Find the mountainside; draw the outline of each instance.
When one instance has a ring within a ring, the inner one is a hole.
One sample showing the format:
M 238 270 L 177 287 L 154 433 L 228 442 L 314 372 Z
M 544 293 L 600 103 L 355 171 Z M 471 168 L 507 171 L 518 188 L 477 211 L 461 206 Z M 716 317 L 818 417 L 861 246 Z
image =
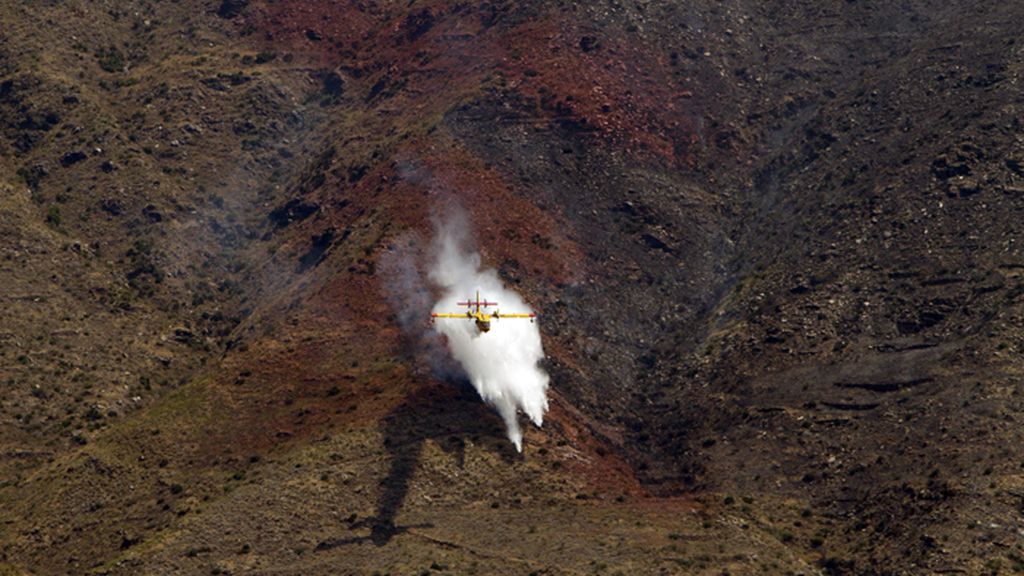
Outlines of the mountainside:
M 187 2 L 54 0 L 0 4 L 0 276 L 5 287 L 0 341 L 0 574 L 1010 574 L 1024 571 L 1024 406 L 1024 262 L 1019 241 L 1024 215 L 1024 46 L 1018 36 L 1024 7 L 1011 2 L 645 2 L 221 0 Z M 527 425 L 522 455 L 507 441 L 502 423 L 427 335 L 436 289 L 424 283 L 436 221 L 464 210 L 482 261 L 539 313 L 552 403 L 542 428 Z

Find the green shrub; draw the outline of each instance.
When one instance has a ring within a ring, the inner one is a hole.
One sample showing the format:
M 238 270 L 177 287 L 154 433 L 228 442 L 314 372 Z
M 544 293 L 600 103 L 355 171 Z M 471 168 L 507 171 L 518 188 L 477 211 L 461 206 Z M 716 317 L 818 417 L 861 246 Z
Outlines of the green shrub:
M 62 221 L 59 209 L 57 206 L 51 206 L 47 211 L 46 218 L 46 222 L 51 225 L 55 227 L 59 227 Z
M 123 70 L 125 66 L 125 60 L 123 54 L 115 47 L 112 46 L 106 49 L 101 49 L 97 54 L 98 63 L 101 69 L 107 72 L 112 73 L 119 72 Z

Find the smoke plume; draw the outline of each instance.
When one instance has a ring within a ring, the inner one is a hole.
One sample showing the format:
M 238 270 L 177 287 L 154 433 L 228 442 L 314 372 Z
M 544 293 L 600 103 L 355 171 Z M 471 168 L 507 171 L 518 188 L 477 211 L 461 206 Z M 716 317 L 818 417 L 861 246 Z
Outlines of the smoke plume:
M 461 364 L 472 384 L 485 402 L 496 409 L 506 424 L 508 437 L 521 453 L 522 447 L 522 431 L 517 420 L 517 410 L 521 410 L 539 427 L 548 408 L 547 393 L 549 377 L 537 364 L 544 356 L 539 330 L 536 324 L 526 319 L 498 319 L 491 320 L 491 331 L 481 334 L 472 320 L 466 319 L 437 319 L 434 326 L 436 331 L 445 336 L 452 356 Z M 498 306 L 488 308 L 488 312 L 527 313 L 532 310 L 517 294 L 504 286 L 493 269 L 481 269 L 480 256 L 473 250 L 467 219 L 461 211 L 446 210 L 444 219 L 435 218 L 434 258 L 428 277 L 431 282 L 443 293 L 432 309 L 436 313 L 464 312 L 466 308 L 457 306 L 456 301 L 473 300 L 479 290 L 481 300 L 497 302 Z

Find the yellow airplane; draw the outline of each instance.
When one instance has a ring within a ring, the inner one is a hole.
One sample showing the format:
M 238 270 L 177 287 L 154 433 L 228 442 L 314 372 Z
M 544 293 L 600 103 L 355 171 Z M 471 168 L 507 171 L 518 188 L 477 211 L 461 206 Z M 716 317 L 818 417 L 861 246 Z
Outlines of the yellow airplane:
M 432 321 L 437 318 L 460 318 L 474 320 L 477 327 L 481 333 L 487 333 L 490 329 L 490 323 L 491 319 L 510 318 L 529 318 L 532 323 L 536 315 L 535 313 L 523 314 L 502 314 L 495 310 L 492 314 L 480 309 L 492 306 L 498 306 L 496 302 L 481 301 L 479 291 L 477 291 L 475 301 L 456 302 L 458 306 L 467 306 L 467 308 L 471 308 L 475 306 L 475 311 L 468 310 L 464 313 L 431 313 L 431 317 Z

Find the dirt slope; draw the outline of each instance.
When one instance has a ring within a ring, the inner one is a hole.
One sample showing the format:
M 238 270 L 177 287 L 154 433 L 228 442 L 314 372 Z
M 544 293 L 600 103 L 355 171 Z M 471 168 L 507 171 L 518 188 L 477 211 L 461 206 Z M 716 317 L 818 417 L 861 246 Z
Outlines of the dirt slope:
M 178 3 L 72 1 L 0 6 L 0 221 L 5 305 L 0 334 L 0 573 L 24 574 L 789 573 L 866 574 L 1011 573 L 1024 570 L 1020 413 L 1024 184 L 1018 5 L 993 2 L 814 2 L 656 3 L 223 1 Z M 460 205 L 470 214 L 482 259 L 540 311 L 553 403 L 543 429 L 529 429 L 521 456 L 506 442 L 500 421 L 459 378 L 438 378 L 396 300 L 431 301 L 395 279 L 403 256 L 424 254 L 433 215 Z

